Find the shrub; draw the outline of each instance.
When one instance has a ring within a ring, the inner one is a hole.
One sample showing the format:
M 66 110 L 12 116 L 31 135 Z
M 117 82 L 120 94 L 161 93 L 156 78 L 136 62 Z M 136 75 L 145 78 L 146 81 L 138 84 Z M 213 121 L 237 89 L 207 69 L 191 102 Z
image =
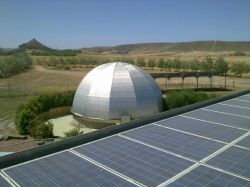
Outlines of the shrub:
M 37 120 L 34 120 L 33 123 L 34 126 L 32 127 L 30 131 L 30 135 L 35 138 L 52 138 L 53 136 L 53 124 L 51 122 L 45 123 L 41 121 Z
M 32 59 L 25 53 L 15 53 L 17 54 L 13 54 L 10 56 L 6 57 L 2 59 L 1 58 L 0 67 L 0 77 L 7 77 L 11 75 L 17 74 L 24 71 L 25 70 L 31 68 L 32 64 Z
M 65 107 L 61 107 L 53 108 L 46 112 L 44 112 L 40 114 L 35 118 L 37 118 L 44 121 L 47 120 L 48 120 L 54 117 L 57 117 L 69 114 L 70 112 L 71 106 L 63 106 Z
M 199 102 L 210 99 L 210 98 L 215 97 L 215 95 L 211 95 L 211 96 L 204 92 L 196 92 L 192 90 L 183 90 L 181 91 L 174 91 L 171 93 L 169 93 L 165 99 L 166 104 L 169 108 L 170 109 L 176 108 L 184 106 L 198 102 Z
M 45 94 L 41 95 L 35 99 L 23 104 L 18 108 L 16 113 L 15 122 L 16 128 L 20 134 L 30 134 L 32 128 L 32 135 L 36 135 L 38 130 L 42 131 L 48 127 L 41 127 L 42 124 L 37 122 L 38 118 L 39 120 L 43 119 L 42 117 L 46 118 L 46 115 L 43 116 L 42 113 L 47 112 L 51 109 L 53 108 L 67 106 L 71 106 L 72 104 L 75 91 L 65 91 L 67 92 L 59 93 L 53 93 Z M 56 113 L 65 112 L 66 109 L 61 110 L 59 109 L 51 113 L 58 114 Z M 41 116 L 38 115 L 41 114 Z M 38 126 L 40 127 L 35 127 Z
M 17 131 L 21 134 L 24 135 L 24 134 L 28 134 L 29 132 L 29 130 L 32 126 L 32 121 L 35 117 L 36 116 L 35 113 L 30 110 L 26 110 L 27 109 L 23 110 L 20 110 L 16 116 L 15 122 Z
M 76 136 L 84 133 L 81 131 L 80 130 L 80 125 L 81 124 L 72 122 L 73 129 L 67 130 L 69 131 L 64 132 L 65 137 L 69 137 Z

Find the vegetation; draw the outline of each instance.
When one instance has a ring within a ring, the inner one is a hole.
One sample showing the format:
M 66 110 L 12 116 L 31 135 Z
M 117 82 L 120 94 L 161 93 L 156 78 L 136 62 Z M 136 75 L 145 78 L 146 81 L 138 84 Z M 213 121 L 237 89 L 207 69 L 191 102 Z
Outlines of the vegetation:
M 227 73 L 229 69 L 229 66 L 227 62 L 225 61 L 223 56 L 221 56 L 217 58 L 214 65 L 214 71 L 216 72 L 223 73 Z
M 203 92 L 196 92 L 192 90 L 183 90 L 179 91 L 174 91 L 168 94 L 166 98 L 163 99 L 165 100 L 164 102 L 166 106 L 164 107 L 167 108 L 172 109 L 188 105 L 198 102 L 199 102 L 210 99 L 216 97 L 216 95 L 208 95 L 207 93 Z
M 82 51 L 78 50 L 73 50 L 69 49 L 65 50 L 60 50 L 48 49 L 50 50 L 42 51 L 32 51 L 31 55 L 38 56 L 75 56 Z
M 82 51 L 78 50 L 74 50 L 70 49 L 62 50 L 58 50 L 52 49 L 44 45 L 35 39 L 33 39 L 29 41 L 29 42 L 21 44 L 18 49 L 19 50 L 24 52 L 29 51 L 27 52 L 31 52 L 31 55 L 38 56 L 75 56 Z
M 237 63 L 233 63 L 230 68 L 231 71 L 234 75 L 235 76 L 241 77 L 243 75 L 241 74 L 248 73 L 250 72 L 250 65 L 244 62 L 235 62 Z
M 16 113 L 15 122 L 17 131 L 21 134 L 30 134 L 31 136 L 38 137 L 51 137 L 53 134 L 53 128 L 51 124 L 46 124 L 43 122 L 41 117 L 38 115 L 48 111 L 53 108 L 65 106 L 71 106 L 73 101 L 74 93 L 74 91 L 66 91 L 68 92 L 58 93 L 53 93 L 40 95 L 40 96 L 26 103 L 21 105 L 18 109 Z
M 234 56 L 247 56 L 246 53 L 240 51 L 236 51 L 234 54 Z
M 25 53 L 18 53 L 10 56 L 5 57 L 0 59 L 0 78 L 2 77 L 6 77 L 17 74 L 24 71 L 25 70 L 31 68 L 32 64 L 32 59 Z
M 10 55 L 14 53 L 14 50 L 12 49 L 8 49 L 0 48 L 0 56 L 5 56 Z
M 76 136 L 84 133 L 82 132 L 84 131 L 80 131 L 80 124 L 75 122 L 73 122 L 70 124 L 74 127 L 73 128 L 65 132 L 64 133 L 65 137 L 69 137 Z
M 146 66 L 145 59 L 141 57 L 137 59 L 136 64 L 137 66 L 141 67 L 145 67 Z
M 156 65 L 156 63 L 154 59 L 149 59 L 147 63 L 147 66 L 151 68 L 153 71 L 153 69 Z
M 51 122 L 45 123 L 39 120 L 34 120 L 33 123 L 33 127 L 31 127 L 30 134 L 32 137 L 37 138 L 46 139 L 44 138 L 49 138 L 53 137 L 53 124 Z

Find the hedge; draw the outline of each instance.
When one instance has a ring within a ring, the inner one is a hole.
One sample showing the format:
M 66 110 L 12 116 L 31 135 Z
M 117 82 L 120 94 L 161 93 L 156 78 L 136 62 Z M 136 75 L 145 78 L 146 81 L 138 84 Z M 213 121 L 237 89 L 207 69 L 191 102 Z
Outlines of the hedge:
M 46 125 L 43 121 L 43 120 L 46 116 L 46 112 L 53 108 L 68 106 L 72 106 L 75 91 L 65 91 L 67 92 L 55 93 L 49 93 L 41 95 L 34 99 L 26 103 L 21 105 L 17 110 L 16 114 L 15 121 L 16 128 L 20 134 L 30 134 L 30 135 L 35 137 L 39 137 L 37 131 L 42 130 L 46 130 L 47 132 L 47 137 L 46 135 L 41 138 L 47 138 L 53 136 L 53 127 L 46 127 Z M 58 109 L 58 111 L 60 111 L 61 112 L 62 111 Z M 44 115 L 41 113 L 45 113 Z M 63 111 L 66 110 L 65 108 Z

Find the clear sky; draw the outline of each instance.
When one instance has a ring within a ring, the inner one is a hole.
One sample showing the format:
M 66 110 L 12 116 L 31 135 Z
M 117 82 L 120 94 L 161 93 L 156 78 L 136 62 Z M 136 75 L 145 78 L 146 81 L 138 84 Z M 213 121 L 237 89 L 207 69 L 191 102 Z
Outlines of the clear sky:
M 202 40 L 250 40 L 250 0 L 0 0 L 0 47 L 8 47 L 13 48 L 33 38 L 37 39 L 46 45 L 53 48 L 77 48 L 93 46 L 106 46 L 131 43 L 152 42 L 172 42 Z

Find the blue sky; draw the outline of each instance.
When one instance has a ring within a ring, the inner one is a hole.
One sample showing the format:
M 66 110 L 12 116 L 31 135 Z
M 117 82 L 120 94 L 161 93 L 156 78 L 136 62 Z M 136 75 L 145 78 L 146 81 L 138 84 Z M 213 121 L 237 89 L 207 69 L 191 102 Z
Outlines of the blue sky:
M 202 40 L 246 40 L 250 41 L 250 0 L 0 0 L 0 47 L 16 47 L 22 43 L 34 38 L 51 47 L 56 48 L 77 48 L 93 46 L 108 46 L 131 43 L 152 42 L 172 42 Z

